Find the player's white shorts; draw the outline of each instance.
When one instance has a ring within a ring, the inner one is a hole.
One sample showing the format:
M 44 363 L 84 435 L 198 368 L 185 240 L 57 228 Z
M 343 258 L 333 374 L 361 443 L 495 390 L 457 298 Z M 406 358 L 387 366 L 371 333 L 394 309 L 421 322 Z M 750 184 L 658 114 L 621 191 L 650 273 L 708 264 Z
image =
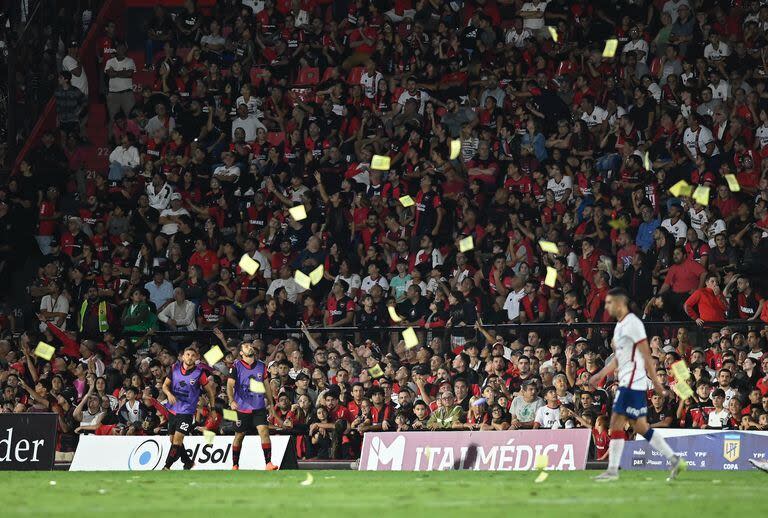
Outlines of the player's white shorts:
M 616 394 L 612 409 L 613 413 L 623 415 L 631 419 L 636 419 L 647 416 L 647 393 L 643 390 L 634 390 L 620 386 Z

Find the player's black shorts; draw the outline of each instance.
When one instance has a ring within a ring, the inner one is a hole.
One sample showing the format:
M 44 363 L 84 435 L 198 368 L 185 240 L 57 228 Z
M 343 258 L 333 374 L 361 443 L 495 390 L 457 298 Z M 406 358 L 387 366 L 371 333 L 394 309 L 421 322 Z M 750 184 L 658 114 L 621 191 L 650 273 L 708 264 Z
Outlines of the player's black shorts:
M 257 426 L 267 426 L 267 414 L 266 409 L 258 409 L 260 410 L 255 410 L 250 413 L 237 412 L 238 420 L 235 424 L 235 431 L 242 433 L 251 433 L 255 431 Z
M 169 417 L 168 428 L 169 434 L 172 435 L 177 432 L 186 435 L 190 433 L 193 429 L 194 423 L 194 415 L 190 414 L 170 414 Z

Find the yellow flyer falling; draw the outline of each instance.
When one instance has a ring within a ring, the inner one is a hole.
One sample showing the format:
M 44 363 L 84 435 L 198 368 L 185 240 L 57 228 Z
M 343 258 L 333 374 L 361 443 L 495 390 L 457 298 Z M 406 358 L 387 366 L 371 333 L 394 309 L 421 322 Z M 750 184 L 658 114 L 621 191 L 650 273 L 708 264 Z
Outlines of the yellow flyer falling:
M 539 244 L 542 250 L 547 253 L 559 254 L 559 250 L 557 246 L 554 242 L 544 240 L 540 240 Z
M 413 199 L 410 195 L 405 195 L 401 197 L 400 196 L 399 201 L 403 207 L 407 208 L 412 206 L 415 205 L 415 201 Z
M 304 205 L 300 205 L 289 208 L 289 212 L 291 216 L 294 220 L 299 221 L 303 220 L 307 218 L 307 214 L 306 209 Z
M 388 171 L 390 169 L 391 161 L 390 157 L 388 156 L 377 155 L 373 155 L 371 162 L 371 168 L 377 170 L 384 170 Z
M 55 347 L 52 346 L 44 342 L 40 341 L 37 345 L 33 352 L 35 356 L 39 357 L 48 361 L 52 358 L 55 352 Z
M 612 58 L 615 56 L 618 46 L 618 39 L 607 39 L 604 48 L 602 55 L 605 58 Z
M 300 286 L 306 290 L 310 289 L 311 281 L 310 277 L 299 270 L 296 270 L 294 277 L 295 282 Z
M 212 366 L 218 362 L 223 358 L 224 358 L 224 354 L 221 349 L 218 345 L 214 345 L 204 354 L 204 358 L 206 362 L 209 366 Z
M 310 281 L 312 285 L 317 285 L 322 280 L 324 272 L 324 266 L 320 263 L 309 275 Z
M 705 206 L 709 204 L 710 191 L 710 187 L 706 186 L 698 185 L 693 193 L 693 199 L 698 203 Z
M 259 267 L 259 263 L 252 258 L 246 252 L 241 258 L 238 264 L 242 270 L 246 272 L 249 275 L 254 275 L 257 271 Z
M 450 145 L 450 159 L 453 160 L 457 159 L 461 152 L 461 140 L 457 139 L 452 139 Z
M 474 248 L 474 244 L 472 236 L 468 236 L 460 240 L 459 245 L 459 249 L 461 253 L 470 251 Z
M 553 289 L 556 285 L 557 279 L 557 270 L 550 266 L 548 266 L 544 284 L 549 287 Z
M 404 319 L 399 315 L 398 315 L 394 306 L 388 306 L 388 311 L 389 315 L 393 322 L 398 323 L 402 321 Z

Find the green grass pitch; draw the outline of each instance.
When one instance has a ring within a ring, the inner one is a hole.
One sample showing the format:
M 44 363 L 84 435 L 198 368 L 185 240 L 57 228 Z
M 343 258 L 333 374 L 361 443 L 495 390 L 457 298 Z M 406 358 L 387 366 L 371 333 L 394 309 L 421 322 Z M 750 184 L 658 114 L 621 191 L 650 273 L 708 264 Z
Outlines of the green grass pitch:
M 428 512 L 430 518 L 453 516 L 504 516 L 566 517 L 587 516 L 617 518 L 628 516 L 654 517 L 765 516 L 768 511 L 768 475 L 758 472 L 686 472 L 674 483 L 665 482 L 666 472 L 622 472 L 621 481 L 598 485 L 589 478 L 598 472 L 551 472 L 544 483 L 535 483 L 536 472 L 357 472 L 349 471 L 221 472 L 173 472 L 0 472 L 0 517 L 66 516 L 115 518 L 120 516 L 182 518 L 195 516 L 320 517 L 372 516 L 376 517 L 415 516 Z M 310 472 L 315 480 L 310 486 L 300 485 Z

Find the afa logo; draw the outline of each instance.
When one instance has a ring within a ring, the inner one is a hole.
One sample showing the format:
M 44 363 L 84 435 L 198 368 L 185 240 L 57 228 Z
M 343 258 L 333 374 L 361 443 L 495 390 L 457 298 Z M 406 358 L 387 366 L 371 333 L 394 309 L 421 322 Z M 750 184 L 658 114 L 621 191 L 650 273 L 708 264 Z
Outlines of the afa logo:
M 368 456 L 366 470 L 377 470 L 379 466 L 389 465 L 390 470 L 401 470 L 404 455 L 406 440 L 403 435 L 400 435 L 387 446 L 379 436 L 374 436 L 371 441 L 370 451 Z
M 723 437 L 723 457 L 730 462 L 736 461 L 740 456 L 740 448 L 741 436 L 737 434 L 725 434 Z

